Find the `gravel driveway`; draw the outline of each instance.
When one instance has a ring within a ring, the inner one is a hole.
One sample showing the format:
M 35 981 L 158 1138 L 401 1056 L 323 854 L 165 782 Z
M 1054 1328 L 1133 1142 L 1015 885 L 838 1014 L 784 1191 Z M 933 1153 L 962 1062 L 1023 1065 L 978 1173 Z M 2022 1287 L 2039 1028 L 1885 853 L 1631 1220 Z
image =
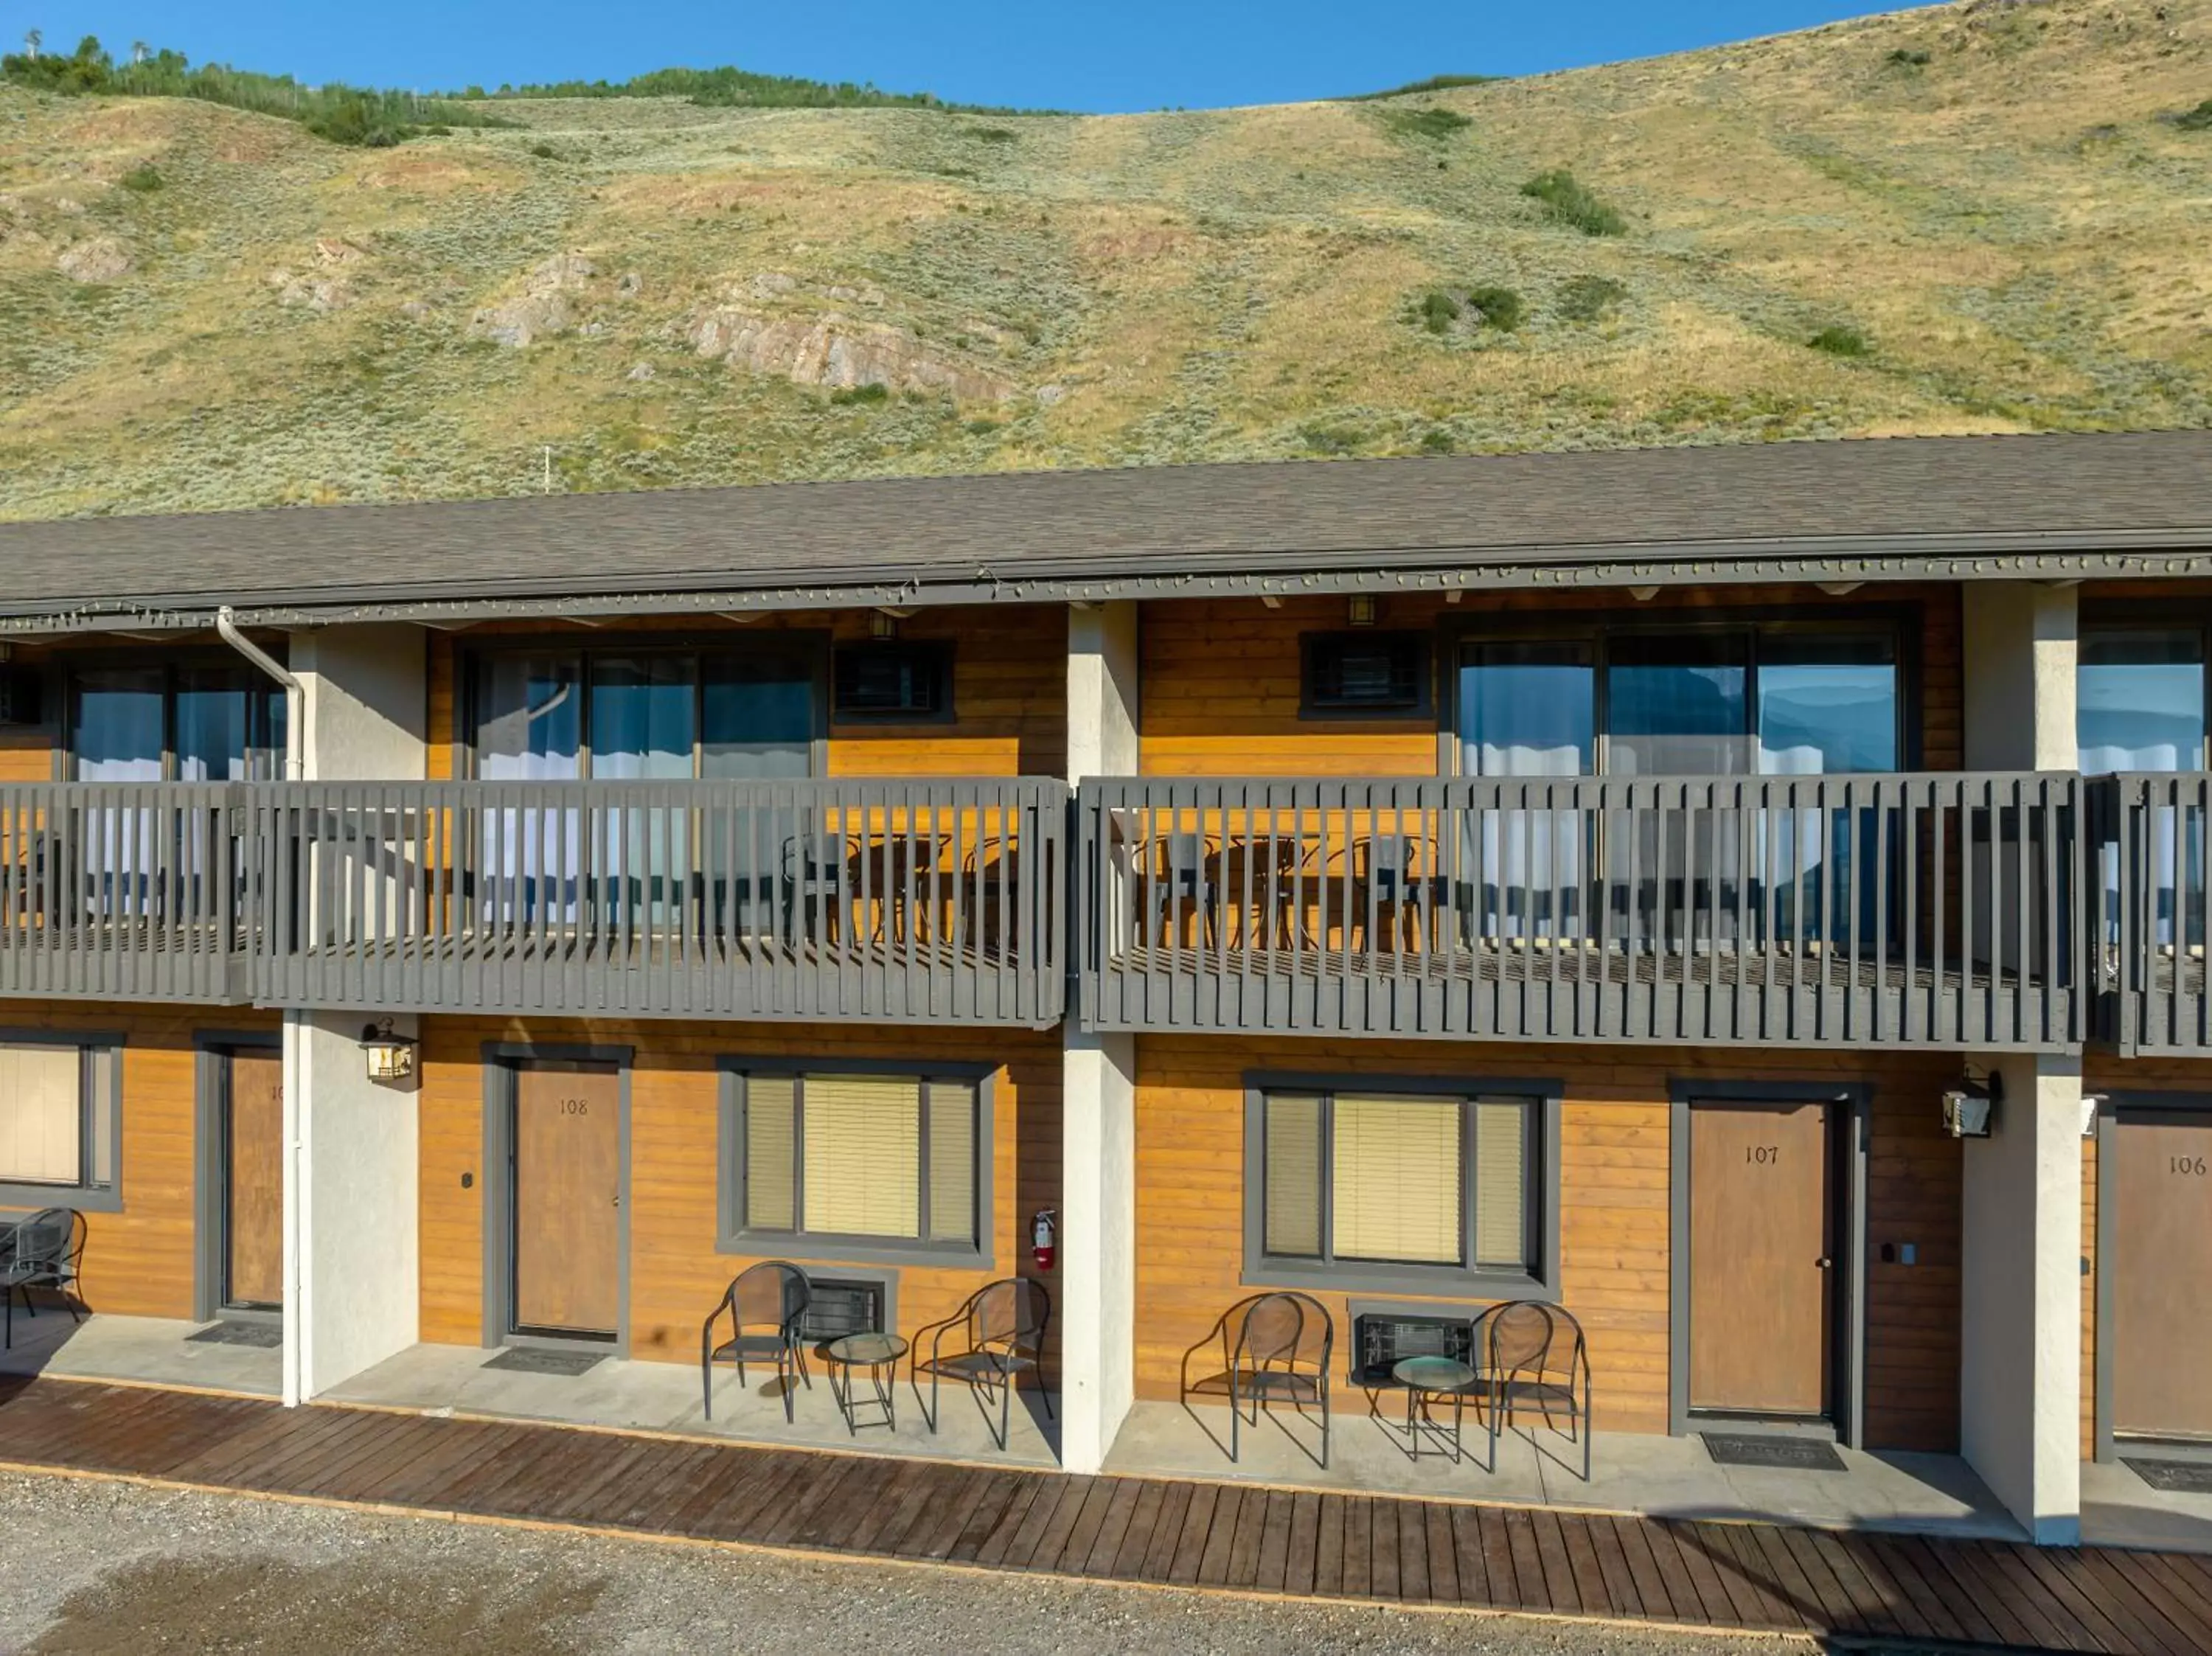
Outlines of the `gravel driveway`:
M 871 1656 L 980 1656 L 980 1653 L 1328 1652 L 1647 1656 L 1793 1656 L 1813 1647 L 1804 1641 L 1686 1636 L 1490 1616 L 1289 1604 L 876 1563 L 804 1561 L 688 1546 L 363 1513 L 244 1498 L 167 1492 L 90 1480 L 10 1476 L 0 1477 L 0 1653 L 251 1652 L 317 1656 L 350 1651 L 500 1653 L 865 1651 Z

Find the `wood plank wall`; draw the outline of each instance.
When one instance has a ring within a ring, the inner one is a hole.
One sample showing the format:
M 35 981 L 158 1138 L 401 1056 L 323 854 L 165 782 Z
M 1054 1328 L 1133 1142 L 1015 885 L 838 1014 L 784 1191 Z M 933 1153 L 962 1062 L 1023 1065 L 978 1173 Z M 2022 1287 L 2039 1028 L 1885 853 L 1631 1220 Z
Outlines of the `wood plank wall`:
M 1431 776 L 1437 773 L 1437 731 L 1449 725 L 1450 708 L 1414 719 L 1304 722 L 1299 709 L 1300 634 L 1344 629 L 1347 606 L 1343 596 L 1289 598 L 1272 611 L 1255 598 L 1149 602 L 1142 610 L 1142 767 L 1147 775 L 1298 775 Z M 1427 632 L 1504 616 L 1531 619 L 1588 615 L 1693 622 L 1723 610 L 1765 616 L 1910 605 L 1919 609 L 1921 769 L 1956 769 L 1961 755 L 1960 588 L 1952 583 L 1867 586 L 1843 598 L 1831 598 L 1808 586 L 1727 586 L 1663 591 L 1644 604 L 1621 591 L 1521 591 L 1471 595 L 1456 606 L 1435 595 L 1384 596 L 1379 605 L 1378 628 Z
M 945 723 L 834 724 L 830 733 L 829 774 L 835 777 L 1059 775 L 1065 772 L 1066 620 L 1060 605 L 994 605 L 922 609 L 899 622 L 902 640 L 953 642 L 954 721 Z M 429 776 L 445 780 L 459 773 L 465 734 L 459 725 L 457 663 L 470 650 L 496 646 L 501 638 L 544 637 L 544 622 L 478 625 L 462 634 L 433 633 L 428 658 Z M 579 647 L 617 648 L 624 634 L 641 639 L 672 632 L 725 636 L 732 642 L 792 630 L 828 631 L 837 643 L 868 638 L 871 610 L 769 614 L 742 626 L 711 617 L 646 617 L 596 629 L 564 629 Z
M 123 1211 L 88 1213 L 82 1285 L 87 1303 L 98 1312 L 180 1319 L 192 1315 L 195 1208 L 194 1171 L 198 1031 L 275 1029 L 277 1015 L 240 1008 L 188 1008 L 64 1002 L 0 1001 L 0 1026 L 9 1029 L 123 1034 L 123 1117 L 120 1144 Z M 66 1195 L 58 1193 L 56 1205 L 68 1205 Z
M 420 1109 L 421 1314 L 424 1340 L 477 1345 L 483 1335 L 483 1193 L 491 1174 L 483 1164 L 483 1042 L 632 1046 L 631 1337 L 635 1357 L 696 1362 L 700 1325 L 730 1280 L 754 1259 L 718 1253 L 719 1058 L 743 1055 L 1001 1063 L 994 1091 L 990 1234 L 994 1254 L 990 1270 L 899 1266 L 896 1311 L 903 1332 L 951 1312 L 969 1294 L 996 1277 L 1035 1275 L 1027 1247 L 1030 1218 L 1038 1209 L 1060 1206 L 1060 1047 L 1057 1032 L 898 1030 L 872 1027 L 425 1018 Z M 1057 1301 L 1057 1272 L 1043 1276 Z
M 1872 1447 L 1950 1451 L 1958 1436 L 1960 1149 L 1940 1131 L 1940 1092 L 1956 1079 L 1956 1059 L 1938 1053 L 1719 1053 L 1687 1050 L 1142 1036 L 1138 1039 L 1138 1378 L 1141 1396 L 1174 1398 L 1179 1361 L 1226 1307 L 1254 1289 L 1243 1284 L 1243 1075 L 1265 1070 L 1363 1076 L 1559 1077 L 1564 1083 L 1561 1199 L 1563 1300 L 1589 1330 L 1601 1427 L 1661 1433 L 1668 1428 L 1669 1079 L 1675 1077 L 1781 1082 L 1864 1082 L 1875 1086 L 1868 1220 L 1867 1430 Z M 1880 1250 L 1885 1242 L 1917 1242 L 1918 1265 L 1883 1264 Z M 1339 1319 L 1339 1351 L 1350 1335 L 1342 1293 L 1320 1295 Z M 1365 1291 L 1365 1299 L 1408 1298 Z

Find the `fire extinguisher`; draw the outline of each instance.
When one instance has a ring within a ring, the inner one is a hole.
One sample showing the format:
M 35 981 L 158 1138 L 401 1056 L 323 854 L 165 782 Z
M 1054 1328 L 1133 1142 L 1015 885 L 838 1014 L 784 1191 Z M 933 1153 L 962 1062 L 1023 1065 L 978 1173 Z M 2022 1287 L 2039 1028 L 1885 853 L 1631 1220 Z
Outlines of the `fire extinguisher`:
M 1031 1232 L 1031 1246 L 1034 1262 L 1038 1270 L 1047 1271 L 1053 1270 L 1056 1255 L 1056 1215 L 1054 1210 L 1040 1210 L 1034 1216 Z

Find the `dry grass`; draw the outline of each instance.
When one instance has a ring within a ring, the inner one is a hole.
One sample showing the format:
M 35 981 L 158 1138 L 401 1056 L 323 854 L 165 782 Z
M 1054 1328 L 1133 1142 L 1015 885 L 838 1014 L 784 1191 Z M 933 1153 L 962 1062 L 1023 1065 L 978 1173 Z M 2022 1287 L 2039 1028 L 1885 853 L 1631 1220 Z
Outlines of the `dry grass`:
M 2212 0 L 2039 0 L 2008 8 L 1948 5 L 1668 58 L 1369 103 L 1107 118 L 969 118 L 921 111 L 712 111 L 660 100 L 501 105 L 526 124 L 367 153 L 331 149 L 289 125 L 198 104 L 52 100 L 0 89 L 0 516 L 520 492 L 536 487 L 543 443 L 573 488 L 1286 455 L 2212 423 L 2212 260 L 2202 256 L 2212 137 L 2171 120 L 2212 92 Z M 788 316 L 860 315 L 988 361 L 1024 391 L 1003 408 L 900 399 L 868 409 L 697 359 L 685 337 L 697 312 L 731 296 Z M 514 352 L 470 337 L 469 318 L 564 250 L 599 265 L 574 331 Z M 1422 293 L 1496 284 L 1525 298 L 1519 329 L 1428 331 L 1407 318 Z M 1626 235 L 1592 239 L 1552 221 L 1519 185 L 1560 166 L 1626 216 Z M 337 310 L 280 305 L 270 271 L 315 272 L 319 240 L 357 246 Z M 106 237 L 127 249 L 134 268 L 112 283 L 72 282 L 55 265 L 70 246 Z M 1620 295 L 1591 318 L 1562 303 L 1575 277 L 1618 282 Z M 1832 326 L 1863 334 L 1871 354 L 1839 359 L 1805 343 Z M 1394 121 L 1392 110 L 1449 109 L 1468 123 Z M 151 164 L 165 187 L 132 192 L 118 180 Z M 763 272 L 798 285 L 755 301 Z

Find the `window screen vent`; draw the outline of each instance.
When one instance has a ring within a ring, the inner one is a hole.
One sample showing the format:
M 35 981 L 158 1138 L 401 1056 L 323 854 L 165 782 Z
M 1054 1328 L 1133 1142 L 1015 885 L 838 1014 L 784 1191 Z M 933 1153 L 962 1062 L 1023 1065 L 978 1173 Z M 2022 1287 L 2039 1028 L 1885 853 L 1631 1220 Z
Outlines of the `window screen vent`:
M 827 1341 L 857 1333 L 880 1331 L 884 1329 L 885 1291 L 881 1282 L 814 1277 L 810 1277 L 810 1301 L 799 1325 L 802 1338 L 810 1342 Z
M 896 644 L 848 646 L 837 651 L 835 664 L 835 710 L 839 716 L 869 718 L 928 718 L 944 715 L 950 708 L 950 654 L 942 646 Z
M 1305 641 L 1305 701 L 1308 710 L 1316 712 L 1421 711 L 1427 702 L 1426 640 L 1419 634 L 1361 632 L 1307 635 Z
M 1429 1318 L 1369 1313 L 1355 1318 L 1354 1341 L 1358 1365 L 1354 1384 L 1370 1386 L 1395 1385 L 1392 1370 L 1395 1362 L 1412 1356 L 1443 1356 L 1474 1366 L 1474 1321 L 1461 1318 Z

